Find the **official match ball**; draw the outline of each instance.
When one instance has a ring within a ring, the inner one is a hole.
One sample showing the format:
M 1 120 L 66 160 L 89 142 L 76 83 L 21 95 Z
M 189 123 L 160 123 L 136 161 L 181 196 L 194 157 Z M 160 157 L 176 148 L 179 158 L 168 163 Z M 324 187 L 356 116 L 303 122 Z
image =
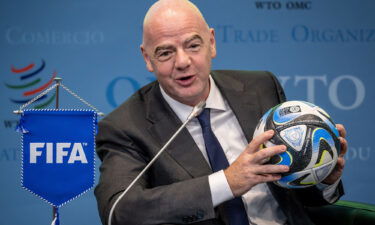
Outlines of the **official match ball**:
M 315 185 L 324 180 L 331 172 L 336 164 L 340 148 L 339 134 L 334 123 L 328 114 L 321 108 L 313 104 L 302 101 L 288 101 L 271 108 L 260 120 L 254 133 L 254 137 L 266 131 L 271 129 L 275 131 L 275 135 L 267 142 L 260 147 L 263 148 L 282 144 L 287 146 L 287 151 L 272 157 L 267 163 L 281 165 L 288 165 L 290 168 L 289 172 L 282 174 L 281 180 L 274 182 L 278 185 L 285 188 L 303 188 Z

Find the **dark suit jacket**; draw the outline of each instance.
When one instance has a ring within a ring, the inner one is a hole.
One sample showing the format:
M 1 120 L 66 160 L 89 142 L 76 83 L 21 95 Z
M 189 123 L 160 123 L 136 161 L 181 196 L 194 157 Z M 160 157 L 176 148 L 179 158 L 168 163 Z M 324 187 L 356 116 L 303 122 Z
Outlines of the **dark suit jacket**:
M 208 176 L 212 171 L 188 131 L 184 129 L 180 134 L 149 170 L 118 204 L 115 211 L 112 224 L 136 225 L 149 224 L 182 224 L 186 223 L 203 224 L 228 224 L 220 206 L 213 208 L 208 180 Z M 182 123 L 163 98 L 160 91 L 158 82 L 154 81 L 141 89 L 99 123 L 99 132 L 97 138 L 97 153 L 102 161 L 100 181 L 95 190 L 100 214 L 103 224 L 107 223 L 110 208 L 118 196 L 131 182 L 172 135 Z M 230 71 L 212 71 L 212 76 L 221 92 L 235 114 L 247 139 L 250 141 L 256 125 L 261 116 L 270 108 L 279 103 L 285 101 L 285 95 L 279 83 L 270 72 Z M 271 191 L 288 218 L 288 224 L 301 224 L 306 225 L 311 223 L 305 212 L 305 205 L 318 205 L 327 204 L 319 190 L 315 188 L 309 188 L 302 190 L 289 190 L 281 188 L 273 184 L 269 184 Z

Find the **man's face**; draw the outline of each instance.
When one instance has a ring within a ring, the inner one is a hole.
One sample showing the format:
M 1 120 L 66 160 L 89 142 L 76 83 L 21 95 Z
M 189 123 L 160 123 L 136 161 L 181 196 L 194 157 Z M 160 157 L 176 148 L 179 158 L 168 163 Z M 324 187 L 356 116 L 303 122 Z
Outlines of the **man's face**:
M 168 19 L 161 17 L 153 21 L 144 32 L 144 42 L 141 48 L 146 64 L 147 68 L 150 72 L 154 72 L 160 84 L 169 96 L 180 102 L 193 106 L 197 104 L 198 102 L 207 98 L 209 91 L 209 76 L 211 65 L 211 59 L 216 56 L 214 33 L 213 29 L 209 29 L 205 24 L 194 16 L 185 15 L 181 14 Z

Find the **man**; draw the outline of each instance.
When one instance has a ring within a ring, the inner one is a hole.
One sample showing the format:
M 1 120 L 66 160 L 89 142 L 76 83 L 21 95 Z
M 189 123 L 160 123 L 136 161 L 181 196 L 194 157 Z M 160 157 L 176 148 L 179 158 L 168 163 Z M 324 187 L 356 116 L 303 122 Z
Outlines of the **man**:
M 254 138 L 252 136 L 255 126 L 263 113 L 273 106 L 285 100 L 283 90 L 273 75 L 267 72 L 221 71 L 211 71 L 211 59 L 216 56 L 214 30 L 209 28 L 199 10 L 190 1 L 180 0 L 162 0 L 155 3 L 146 14 L 143 27 L 143 41 L 141 49 L 148 70 L 156 75 L 157 81 L 142 88 L 117 109 L 99 123 L 99 133 L 97 139 L 98 154 L 102 161 L 100 182 L 95 191 L 103 224 L 107 224 L 111 208 L 119 196 L 186 119 L 193 106 L 204 100 L 210 116 L 212 129 L 226 158 L 224 163 L 230 163 L 228 168 L 218 169 L 208 150 L 212 146 L 207 144 L 206 133 L 201 127 L 201 120 L 193 119 L 143 177 L 115 207 L 111 224 L 183 224 L 187 223 L 202 224 L 233 224 L 232 219 L 241 213 L 238 224 L 312 224 L 307 215 L 304 206 L 321 205 L 336 201 L 342 194 L 342 186 L 340 179 L 344 165 L 343 155 L 346 151 L 347 145 L 345 139 L 341 138 L 342 151 L 335 169 L 322 185 L 301 190 L 286 190 L 271 183 L 281 178 L 280 174 L 289 170 L 288 166 L 264 164 L 270 156 L 284 152 L 287 146 L 279 145 L 259 150 L 259 146 L 273 136 L 273 131 L 268 131 Z M 345 130 L 342 125 L 338 125 L 341 136 L 345 137 Z

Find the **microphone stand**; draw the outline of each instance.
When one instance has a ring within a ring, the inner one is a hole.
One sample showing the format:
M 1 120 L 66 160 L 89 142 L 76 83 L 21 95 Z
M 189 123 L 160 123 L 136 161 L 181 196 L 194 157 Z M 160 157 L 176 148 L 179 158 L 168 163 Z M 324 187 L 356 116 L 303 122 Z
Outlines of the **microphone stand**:
M 187 119 L 174 134 L 165 144 L 154 157 L 138 175 L 129 185 L 123 192 L 116 200 L 112 206 L 109 215 L 108 221 L 108 225 L 112 225 L 112 221 L 113 213 L 115 208 L 119 202 L 134 185 L 139 179 L 149 168 L 158 158 L 182 130 L 187 124 L 189 122 L 194 118 L 198 116 L 203 110 L 205 106 L 205 101 L 200 101 L 192 110 L 192 111 Z

